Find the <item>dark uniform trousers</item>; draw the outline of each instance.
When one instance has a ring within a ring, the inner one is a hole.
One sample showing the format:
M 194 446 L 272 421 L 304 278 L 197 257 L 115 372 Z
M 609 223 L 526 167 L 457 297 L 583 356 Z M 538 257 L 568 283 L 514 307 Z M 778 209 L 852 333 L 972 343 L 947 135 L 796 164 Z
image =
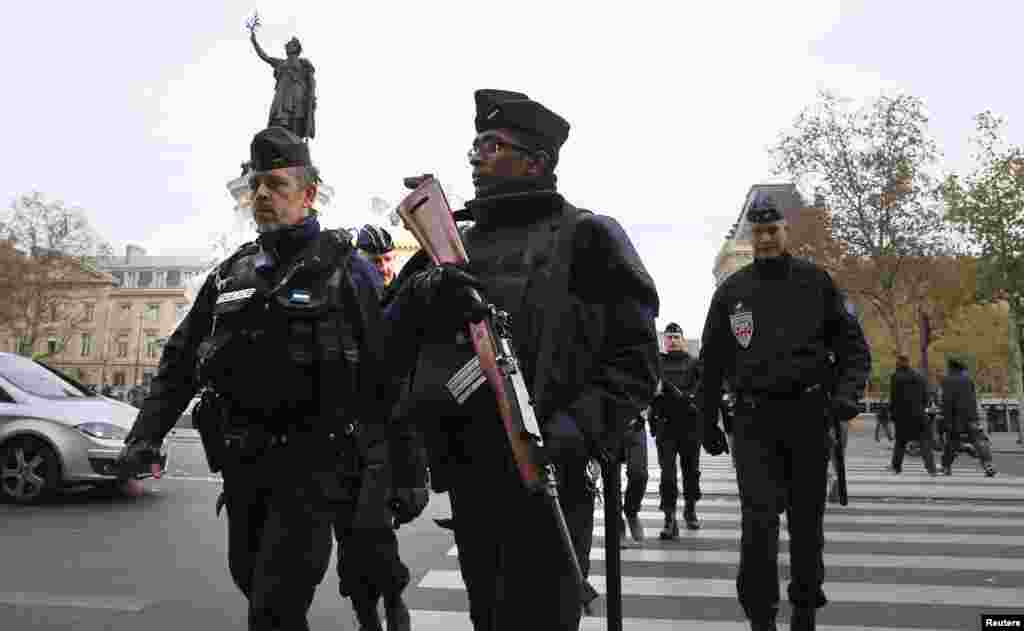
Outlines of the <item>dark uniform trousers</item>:
M 688 503 L 698 501 L 702 496 L 699 484 L 700 473 L 699 468 L 700 443 L 686 436 L 676 436 L 663 429 L 656 439 L 661 476 L 659 487 L 660 498 L 660 509 L 664 512 L 676 512 L 679 494 L 678 484 L 677 459 L 682 473 L 683 491 L 684 500 Z
M 253 631 L 288 630 L 305 630 L 309 628 L 306 617 L 315 593 L 327 570 L 332 546 L 331 533 L 333 513 L 327 494 L 330 472 L 319 472 L 309 463 L 317 461 L 317 450 L 323 450 L 323 440 L 310 435 L 293 435 L 283 444 L 279 443 L 249 454 L 233 449 L 224 470 L 224 489 L 228 520 L 228 542 L 229 570 L 235 583 L 249 601 L 249 629 Z
M 627 483 L 624 498 L 623 512 L 628 515 L 635 515 L 640 511 L 649 476 L 648 467 L 648 457 L 647 434 L 642 423 L 638 423 L 638 429 L 633 429 L 625 433 L 624 442 Z
M 974 446 L 978 459 L 984 464 L 990 464 L 992 460 L 991 446 L 986 436 L 979 428 L 977 424 L 969 423 L 966 426 L 966 431 L 958 432 L 947 430 L 947 436 L 943 450 L 942 461 L 943 468 L 950 468 L 959 453 L 961 446 L 965 442 Z
M 901 472 L 907 443 L 912 440 L 918 440 L 921 454 L 926 470 L 931 473 L 935 473 L 935 465 L 932 440 L 932 429 L 926 417 L 919 420 L 907 419 L 906 423 L 912 425 L 904 430 L 899 425 L 903 420 L 897 420 L 897 429 L 895 442 L 893 450 L 892 467 L 897 472 Z
M 360 505 L 358 501 L 363 483 L 362 477 L 351 479 L 344 492 L 345 500 L 334 502 L 334 532 L 337 543 L 337 562 L 336 567 L 339 580 L 339 592 L 342 597 L 375 605 L 380 598 L 389 598 L 399 595 L 410 582 L 410 572 L 399 556 L 398 542 L 395 530 L 391 526 L 392 517 L 389 510 L 384 516 L 363 516 L 369 519 L 359 519 Z M 369 509 L 370 514 L 386 511 L 386 507 L 381 506 L 379 510 Z M 386 498 L 380 497 L 382 505 Z
M 825 506 L 828 441 L 824 418 L 825 401 L 821 393 L 813 392 L 794 399 L 778 399 L 739 397 L 733 422 L 734 438 L 733 445 L 742 512 L 741 554 L 737 585 L 739 599 L 748 618 L 755 619 L 771 614 L 779 603 L 779 584 L 778 563 L 780 515 L 784 510 L 787 515 L 791 576 L 788 594 L 790 602 L 799 607 L 812 608 L 821 607 L 827 602 L 822 587 L 824 579 L 823 551 L 824 543 L 823 518 Z
M 451 466 L 451 497 L 461 574 L 469 596 L 470 616 L 475 631 L 498 631 L 532 629 L 550 631 L 577 631 L 581 610 L 576 583 L 558 537 L 555 523 L 543 499 L 527 492 L 515 468 L 502 424 L 491 409 L 493 393 L 486 386 L 466 403 L 480 412 L 480 416 L 464 422 L 452 435 L 452 445 L 457 455 Z M 588 486 L 585 458 L 558 464 L 560 500 L 579 560 L 587 574 L 594 519 L 594 498 Z

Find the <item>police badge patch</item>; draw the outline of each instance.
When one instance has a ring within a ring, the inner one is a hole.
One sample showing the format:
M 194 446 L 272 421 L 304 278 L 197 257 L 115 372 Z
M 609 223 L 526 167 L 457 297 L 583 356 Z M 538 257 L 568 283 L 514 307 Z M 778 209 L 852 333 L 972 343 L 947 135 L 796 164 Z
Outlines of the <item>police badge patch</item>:
M 754 321 L 752 311 L 745 309 L 742 302 L 737 302 L 730 317 L 732 331 L 739 344 L 744 348 L 748 348 L 750 344 L 754 329 Z

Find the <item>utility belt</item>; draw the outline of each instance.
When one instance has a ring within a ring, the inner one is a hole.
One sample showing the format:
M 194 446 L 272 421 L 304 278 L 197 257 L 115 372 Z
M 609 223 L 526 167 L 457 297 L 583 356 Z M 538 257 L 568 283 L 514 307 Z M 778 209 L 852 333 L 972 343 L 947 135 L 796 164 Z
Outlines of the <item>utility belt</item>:
M 794 389 L 790 391 L 778 392 L 767 392 L 739 391 L 735 393 L 735 405 L 750 408 L 757 408 L 779 402 L 791 402 L 800 400 L 809 395 L 818 394 L 824 396 L 825 392 L 823 385 L 819 383 Z

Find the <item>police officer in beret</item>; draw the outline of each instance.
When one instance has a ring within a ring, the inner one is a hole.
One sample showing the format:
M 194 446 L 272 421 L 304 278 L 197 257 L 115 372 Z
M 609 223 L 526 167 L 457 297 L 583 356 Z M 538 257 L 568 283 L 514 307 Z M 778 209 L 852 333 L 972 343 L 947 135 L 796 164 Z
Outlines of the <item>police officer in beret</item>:
M 307 612 L 330 560 L 332 521 L 340 511 L 367 522 L 412 519 L 421 508 L 412 489 L 397 489 L 388 497 L 366 492 L 365 462 L 384 463 L 394 446 L 389 444 L 388 412 L 395 398 L 395 384 L 381 358 L 386 325 L 378 301 L 376 271 L 365 259 L 353 255 L 350 234 L 320 228 L 313 205 L 319 180 L 306 143 L 285 128 L 271 127 L 256 134 L 251 145 L 252 210 L 259 238 L 242 246 L 209 274 L 190 311 L 165 345 L 157 375 L 119 458 L 125 469 L 145 467 L 198 389 L 204 395 L 194 414 L 212 465 L 223 472 L 223 498 L 228 517 L 228 566 L 235 583 L 249 601 L 249 630 L 308 630 Z M 412 459 L 399 457 L 394 461 L 398 467 Z
M 780 514 L 786 510 L 790 538 L 791 576 L 788 595 L 793 607 L 791 630 L 815 629 L 815 610 L 824 605 L 823 520 L 828 452 L 827 417 L 849 420 L 858 414 L 857 401 L 870 371 L 870 353 L 859 323 L 848 311 L 831 277 L 818 266 L 792 256 L 787 250 L 787 224 L 773 198 L 758 191 L 746 214 L 751 226 L 755 260 L 729 277 L 715 290 L 702 339 L 704 416 L 707 427 L 717 423 L 717 405 L 724 379 L 737 397 L 732 424 L 734 457 L 742 511 L 741 555 L 737 584 L 739 600 L 755 631 L 774 630 L 780 590 L 777 563 Z M 834 353 L 836 363 L 834 373 L 829 354 Z
M 436 291 L 433 318 L 422 323 L 411 400 L 429 449 L 435 491 L 450 490 L 460 570 L 468 592 L 471 618 L 475 631 L 515 629 L 577 630 L 581 611 L 575 579 L 561 547 L 554 523 L 541 498 L 528 494 L 516 470 L 490 385 L 484 383 L 460 406 L 446 388 L 446 383 L 474 354 L 465 332 L 465 314 L 477 309 L 466 301 L 465 284 L 477 285 L 486 299 L 511 315 L 512 338 L 545 440 L 546 455 L 556 465 L 560 498 L 580 563 L 587 570 L 593 528 L 594 500 L 586 473 L 588 458 L 618 454 L 627 426 L 651 402 L 657 382 L 657 341 L 654 322 L 659 302 L 654 284 L 622 227 L 612 218 L 575 209 L 557 190 L 555 171 L 570 125 L 560 116 L 523 93 L 500 90 L 476 91 L 476 133 L 468 154 L 476 195 L 455 217 L 473 222 L 463 233 L 469 260 L 468 269 L 433 265 L 419 252 L 403 268 L 398 281 Z
M 661 540 L 673 540 L 679 538 L 679 528 L 676 515 L 679 492 L 677 477 L 677 459 L 682 473 L 684 505 L 683 517 L 688 529 L 695 530 L 701 527 L 696 512 L 696 503 L 701 498 L 699 461 L 703 423 L 699 418 L 697 400 L 700 377 L 699 363 L 686 350 L 682 329 L 676 322 L 667 324 L 665 331 L 666 352 L 661 355 L 663 382 L 652 408 L 661 475 L 660 482 L 660 507 L 665 516 L 664 528 L 660 534 Z

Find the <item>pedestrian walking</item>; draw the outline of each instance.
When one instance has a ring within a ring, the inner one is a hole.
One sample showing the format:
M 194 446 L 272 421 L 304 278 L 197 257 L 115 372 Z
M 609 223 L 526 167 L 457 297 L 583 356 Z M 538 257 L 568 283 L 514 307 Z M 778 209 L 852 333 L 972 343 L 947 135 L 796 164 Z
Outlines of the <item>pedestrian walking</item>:
M 958 358 L 952 357 L 947 360 L 947 373 L 942 382 L 942 398 L 943 420 L 946 437 L 942 461 L 944 474 L 948 476 L 952 473 L 951 467 L 963 443 L 973 445 L 975 453 L 983 466 L 986 476 L 993 477 L 997 473 L 992 463 L 992 456 L 990 442 L 980 426 L 975 385 L 968 373 L 966 365 Z
M 390 429 L 386 422 L 395 394 L 394 380 L 380 357 L 386 354 L 386 321 L 379 307 L 376 271 L 362 257 L 354 256 L 350 234 L 320 228 L 314 207 L 319 179 L 306 143 L 286 129 L 271 127 L 256 134 L 251 144 L 253 216 L 259 235 L 255 241 L 243 245 L 208 276 L 194 303 L 165 346 L 157 375 L 119 458 L 126 471 L 152 463 L 162 441 L 196 392 L 203 387 L 203 396 L 193 413 L 212 468 L 223 473 L 224 487 L 216 510 L 226 506 L 228 523 L 228 565 L 233 581 L 248 600 L 248 627 L 255 631 L 308 629 L 307 614 L 317 587 L 327 570 L 331 549 L 331 528 L 340 504 L 366 519 L 389 508 L 379 496 L 363 492 L 364 453 L 389 454 Z M 402 515 L 413 515 L 423 509 L 410 489 L 398 489 L 390 498 Z M 412 459 L 398 452 L 392 464 L 399 469 Z M 381 506 L 358 505 L 376 498 Z
M 562 117 L 522 93 L 494 90 L 476 91 L 476 136 L 468 154 L 476 196 L 455 217 L 472 223 L 461 234 L 470 262 L 466 270 L 447 265 L 434 267 L 422 250 L 406 263 L 395 282 L 427 298 L 434 308 L 417 331 L 418 358 L 413 373 L 410 403 L 430 454 L 430 471 L 435 490 L 450 490 L 460 571 L 469 596 L 470 616 L 475 631 L 515 629 L 576 630 L 581 616 L 577 577 L 561 547 L 561 537 L 542 498 L 528 493 L 517 472 L 490 385 L 485 382 L 460 404 L 446 386 L 453 375 L 476 356 L 465 331 L 466 314 L 479 308 L 465 291 L 466 282 L 477 286 L 486 300 L 510 315 L 512 339 L 544 439 L 544 451 L 557 470 L 559 498 L 582 570 L 587 573 L 594 522 L 594 499 L 586 465 L 593 456 L 609 464 L 620 454 L 627 426 L 651 402 L 657 381 L 657 343 L 654 321 L 659 303 L 654 285 L 623 229 L 612 218 L 575 209 L 557 190 L 555 169 L 570 126 Z
M 892 410 L 892 401 L 888 407 L 881 407 L 876 414 L 876 422 L 874 436 L 876 442 L 880 442 L 880 433 L 884 432 L 886 437 L 889 442 L 893 442 L 893 434 L 891 426 L 894 421 Z
M 703 335 L 703 411 L 706 427 L 716 427 L 721 384 L 725 378 L 737 396 L 735 415 L 732 420 L 733 446 L 742 511 L 739 571 L 736 584 L 740 602 L 755 631 L 774 630 L 779 598 L 778 546 L 780 515 L 785 510 L 789 529 L 791 630 L 814 629 L 816 609 L 824 605 L 823 519 L 829 444 L 826 417 L 849 420 L 859 413 L 858 401 L 870 370 L 870 356 L 862 330 L 828 274 L 816 265 L 788 254 L 786 221 L 772 198 L 758 192 L 745 215 L 751 226 L 755 260 L 725 280 L 714 292 Z M 836 358 L 834 373 L 830 353 Z
M 680 469 L 682 474 L 684 506 L 683 517 L 688 529 L 695 530 L 700 527 L 695 505 L 701 497 L 699 460 L 701 443 L 702 420 L 698 416 L 697 391 L 700 380 L 699 364 L 686 350 L 682 329 L 676 322 L 667 324 L 664 334 L 666 352 L 661 355 L 663 382 L 652 407 L 654 421 L 651 426 L 657 428 L 655 435 L 661 474 L 659 489 L 661 510 L 664 514 L 664 526 L 659 538 L 663 540 L 679 539 L 679 528 L 676 514 L 679 494 L 678 479 Z
M 927 383 L 923 376 L 911 369 L 908 357 L 901 355 L 897 359 L 897 367 L 890 379 L 891 415 L 895 425 L 896 435 L 890 470 L 897 474 L 901 473 L 904 455 L 908 441 L 918 441 L 921 455 L 926 469 L 930 475 L 935 476 L 936 471 L 932 446 L 932 430 L 926 411 L 929 396 Z

